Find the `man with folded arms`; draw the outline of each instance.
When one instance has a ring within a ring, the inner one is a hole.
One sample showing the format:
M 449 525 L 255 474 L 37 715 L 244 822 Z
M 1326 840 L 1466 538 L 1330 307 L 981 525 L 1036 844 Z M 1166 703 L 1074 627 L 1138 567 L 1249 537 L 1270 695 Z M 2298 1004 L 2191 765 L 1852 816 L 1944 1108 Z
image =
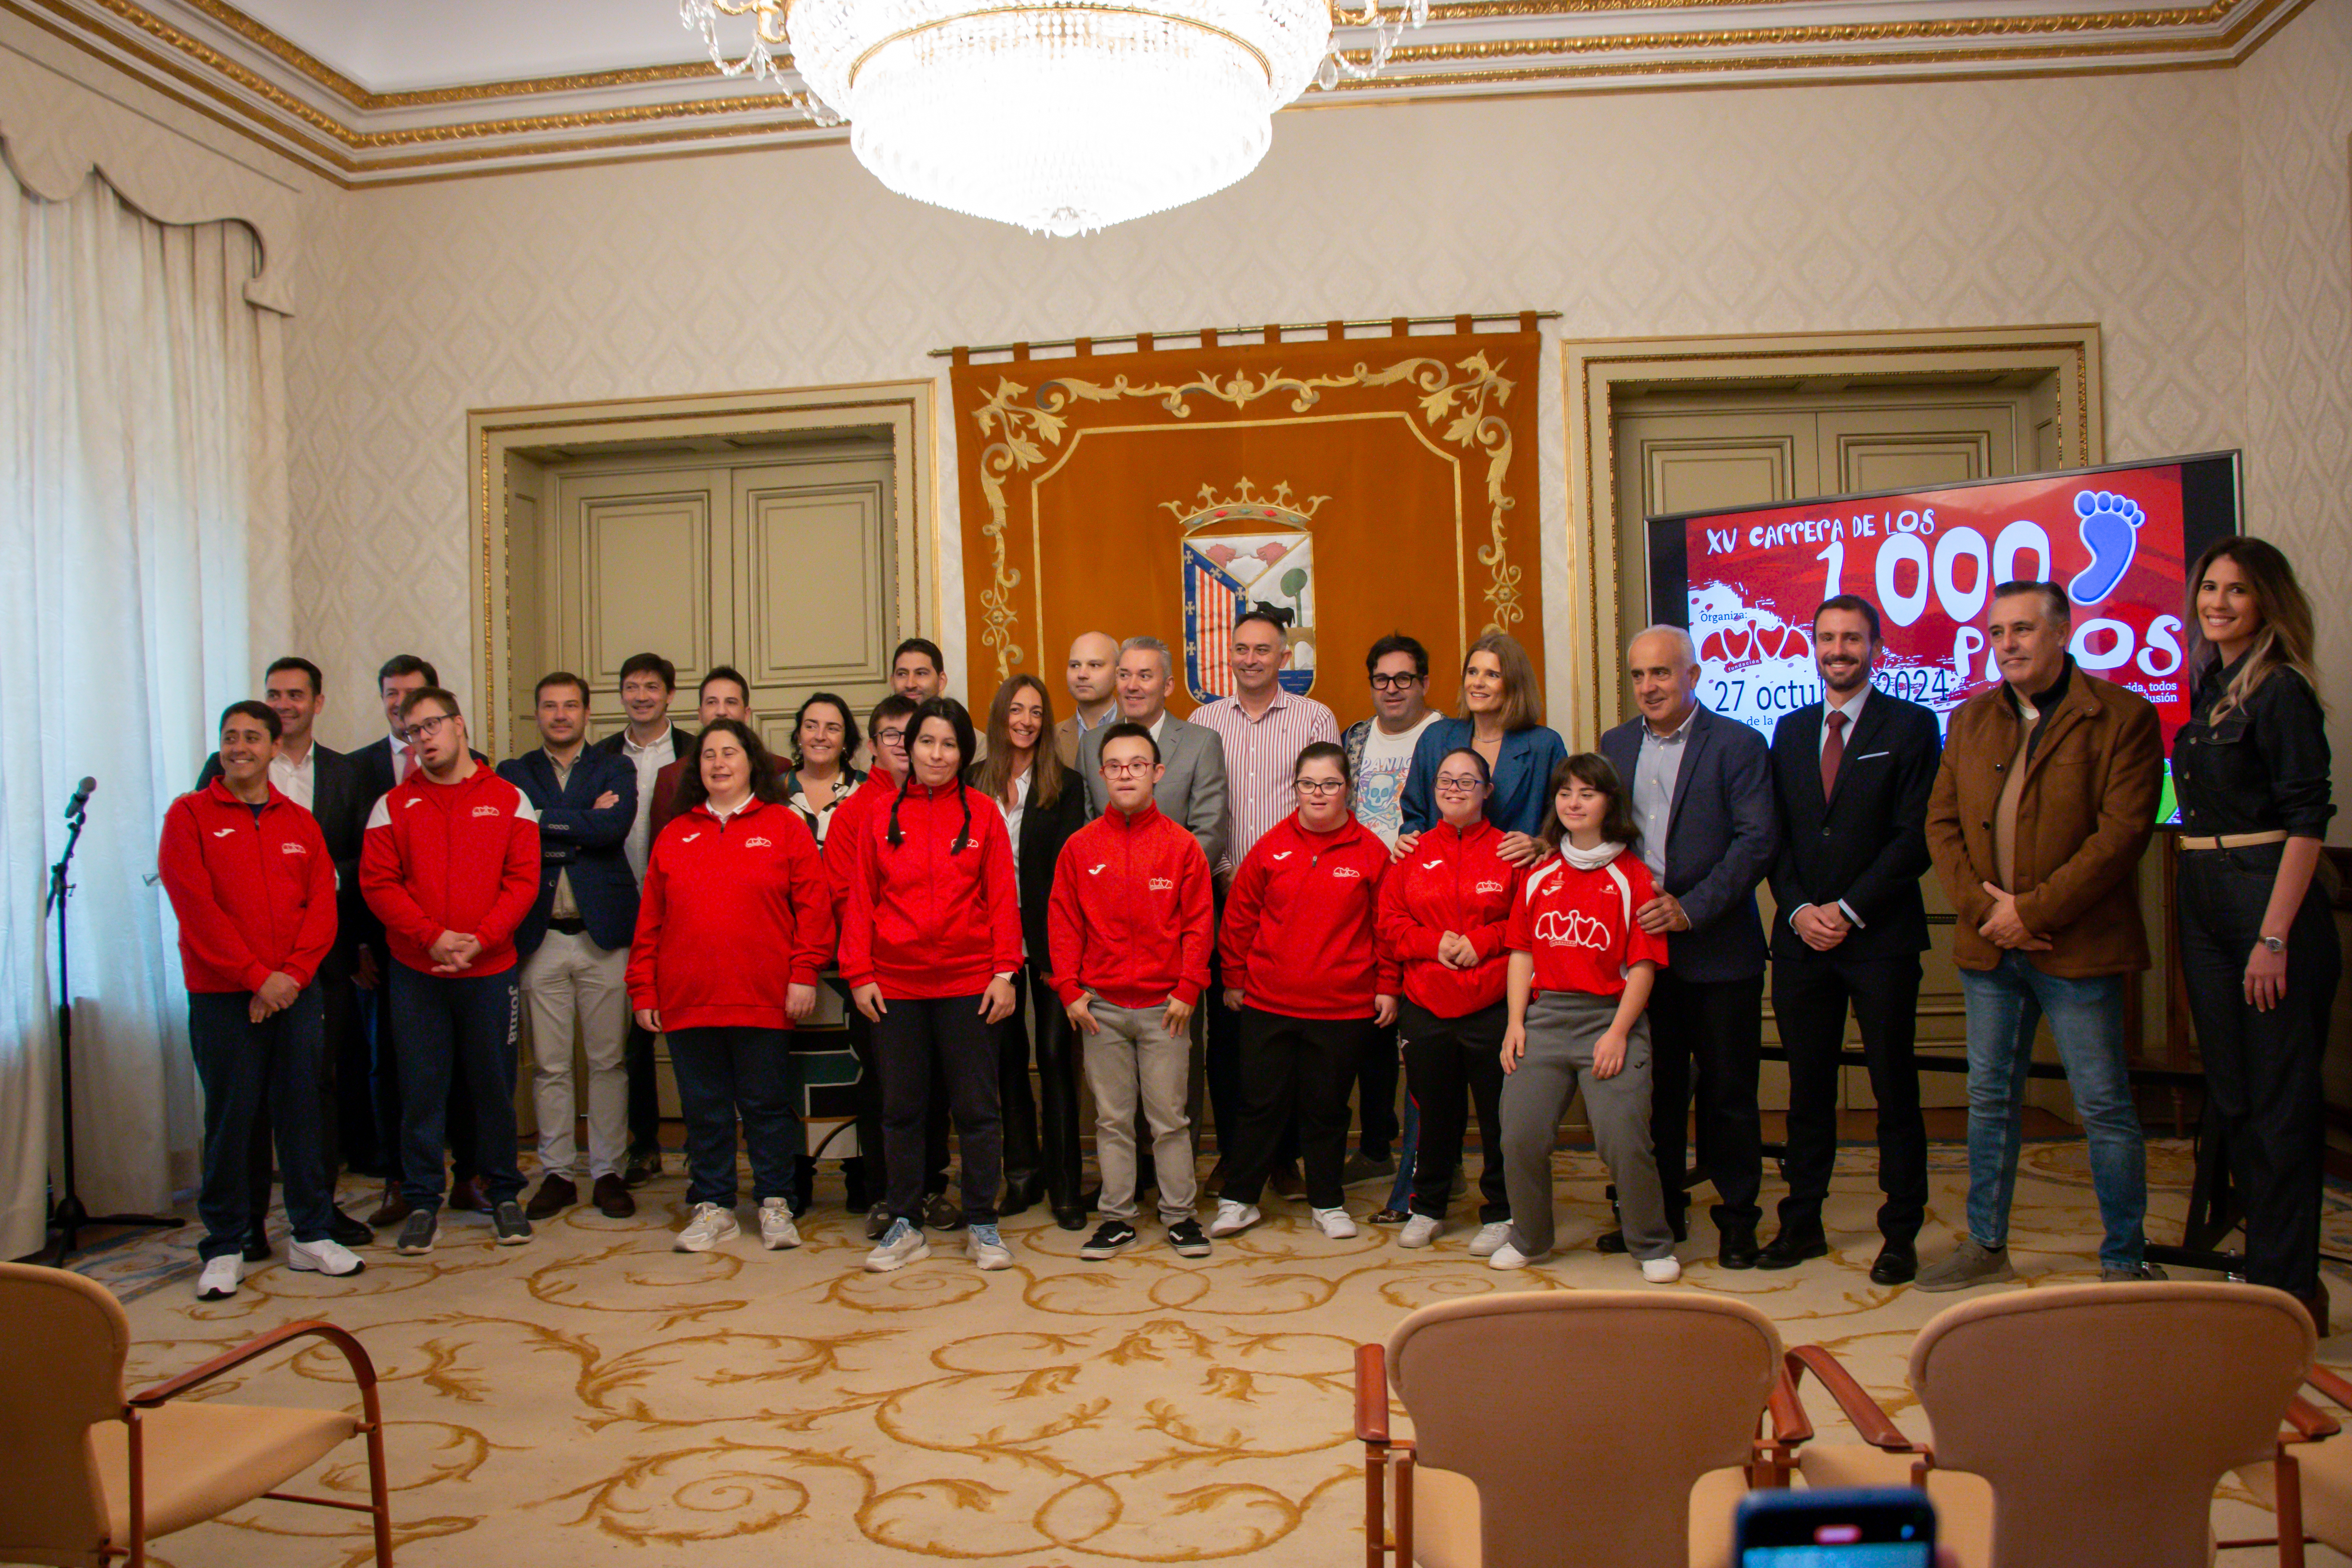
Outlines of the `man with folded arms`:
M 250 1210 L 246 1170 L 254 1119 L 262 1104 L 271 1104 L 293 1241 L 289 1266 L 338 1276 L 359 1272 L 362 1263 L 331 1236 L 332 1178 L 325 1155 L 320 1089 L 324 1054 L 323 1005 L 316 972 L 334 944 L 336 874 L 317 820 L 272 785 L 268 776 L 282 723 L 266 704 L 244 700 L 223 712 L 218 739 L 222 777 L 173 802 L 166 816 L 158 858 L 162 879 L 178 921 L 184 978 L 189 995 L 190 1039 L 205 1097 L 205 1168 L 198 1209 L 205 1226 L 198 1299 L 220 1300 L 237 1290 L 247 1236 L 263 1218 Z
M 457 698 L 429 686 L 408 696 L 402 709 L 406 741 L 421 763 L 414 776 L 379 799 L 372 812 L 362 848 L 361 879 L 367 902 L 384 925 L 393 963 L 388 979 L 399 1057 L 402 1110 L 403 1194 L 411 1208 L 399 1234 L 398 1250 L 413 1256 L 433 1249 L 443 1197 L 444 1112 L 452 1076 L 463 1076 L 473 1108 L 475 1163 L 491 1206 L 495 1240 L 508 1246 L 529 1242 L 532 1230 L 518 1201 L 523 1184 L 517 1161 L 513 1105 L 519 1004 L 514 934 L 538 897 L 541 860 L 536 811 L 523 793 L 473 757 Z
M 1101 1224 L 1079 1254 L 1089 1260 L 1109 1258 L 1136 1240 L 1137 1180 L 1134 1131 L 1139 1101 L 1150 1128 L 1158 1181 L 1158 1205 L 1172 1248 L 1185 1257 L 1205 1256 L 1211 1248 L 1192 1212 L 1197 1196 L 1187 1112 L 1191 1016 L 1208 975 L 1213 900 L 1209 862 L 1191 832 L 1159 811 L 1152 794 L 1163 772 L 1157 743 L 1142 725 L 1123 721 L 1104 731 L 1097 749 L 1108 809 L 1068 840 L 1057 863 L 1048 915 L 1051 973 L 1071 1022 L 1082 1037 L 1087 1076 L 1097 1106 Z

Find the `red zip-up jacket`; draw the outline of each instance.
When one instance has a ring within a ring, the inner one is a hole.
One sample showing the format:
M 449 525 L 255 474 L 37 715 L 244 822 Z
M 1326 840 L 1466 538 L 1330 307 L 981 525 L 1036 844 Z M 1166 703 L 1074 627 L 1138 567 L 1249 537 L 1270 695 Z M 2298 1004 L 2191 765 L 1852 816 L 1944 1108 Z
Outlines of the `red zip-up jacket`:
M 158 854 L 162 879 L 177 919 L 185 987 L 194 994 L 256 992 L 272 974 L 282 972 L 306 988 L 332 944 L 337 931 L 335 871 L 316 818 L 272 786 L 258 816 L 216 778 L 209 786 L 177 798 L 166 812 Z
M 657 838 L 648 858 L 625 981 L 632 1008 L 658 1010 L 664 1029 L 740 1026 L 790 1029 L 786 990 L 793 984 L 814 985 L 832 953 L 835 931 L 831 885 L 814 837 L 789 805 L 752 800 L 723 823 L 704 804 L 672 820 Z
M 845 916 L 852 866 L 863 839 L 859 822 L 878 806 L 886 812 L 898 785 L 878 765 L 836 808 L 827 826 L 825 844 L 820 849 L 833 891 L 833 910 L 837 931 Z
M 1482 817 L 1465 831 L 1441 821 L 1421 833 L 1413 851 L 1391 866 L 1381 887 L 1379 912 L 1383 991 L 1393 992 L 1401 971 L 1403 995 L 1438 1018 L 1460 1018 L 1504 1000 L 1508 960 L 1506 937 L 1519 872 L 1497 853 L 1505 834 Z M 1453 969 L 1437 960 L 1439 941 L 1449 931 L 1469 938 L 1477 962 L 1468 969 Z
M 445 930 L 474 934 L 483 947 L 464 975 L 493 975 L 515 966 L 514 931 L 536 902 L 541 873 L 537 812 L 518 787 L 478 763 L 467 777 L 456 784 L 436 784 L 422 771 L 379 799 L 371 813 L 362 844 L 359 880 L 366 903 L 384 923 L 391 956 L 413 969 L 430 973 L 436 965 L 428 949 Z
M 997 974 L 1019 970 L 1024 952 L 1013 855 L 1002 812 L 985 795 L 957 783 L 932 790 L 911 781 L 896 795 L 886 794 L 858 816 L 847 871 L 850 882 L 842 926 L 838 969 L 851 986 L 876 983 L 885 1000 L 977 996 Z M 950 850 L 964 831 L 968 806 L 970 837 L 958 851 Z M 889 843 L 894 810 L 901 842 Z M 829 842 L 843 833 L 837 817 L 828 831 Z
M 1312 1019 L 1370 1018 L 1379 989 L 1376 915 L 1380 887 L 1391 859 L 1385 843 L 1349 815 L 1334 831 L 1318 833 L 1303 828 L 1295 811 L 1265 833 L 1244 858 L 1229 891 L 1220 944 L 1226 984 L 1241 988 L 1247 1005 L 1279 1016 Z
M 1213 933 L 1213 903 L 1209 866 L 1196 838 L 1149 801 L 1131 817 L 1113 808 L 1066 840 L 1056 864 L 1047 916 L 1051 973 L 1066 1007 L 1089 990 L 1117 1007 L 1161 1007 L 1171 997 L 1192 1006 L 1206 984 Z

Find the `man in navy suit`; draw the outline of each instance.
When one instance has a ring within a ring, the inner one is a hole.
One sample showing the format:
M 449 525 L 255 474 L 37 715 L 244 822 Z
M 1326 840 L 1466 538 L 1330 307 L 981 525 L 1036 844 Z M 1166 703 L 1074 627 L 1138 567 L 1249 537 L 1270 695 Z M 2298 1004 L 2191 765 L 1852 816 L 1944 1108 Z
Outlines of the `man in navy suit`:
M 1658 896 L 1634 912 L 1644 931 L 1666 936 L 1669 955 L 1649 1002 L 1654 1055 L 1653 1139 L 1674 1232 L 1683 1239 L 1685 1129 L 1696 1088 L 1698 1159 L 1717 1193 L 1718 1262 L 1741 1269 L 1756 1265 L 1761 1155 L 1758 1098 L 1766 945 L 1753 895 L 1777 851 L 1778 827 L 1768 747 L 1751 728 L 1707 710 L 1697 702 L 1698 663 L 1690 635 L 1681 627 L 1652 626 L 1633 638 L 1627 666 L 1641 715 L 1606 732 L 1600 747 L 1626 784 Z M 1601 1237 L 1601 1250 L 1622 1250 L 1621 1231 Z
M 577 1202 L 573 1059 L 575 1023 L 587 1063 L 588 1171 L 593 1202 L 607 1217 L 627 1217 L 636 1208 L 622 1177 L 628 1145 L 626 1050 L 630 1016 L 625 981 L 639 894 L 625 847 L 635 818 L 637 775 L 634 763 L 586 746 L 590 691 L 583 679 L 567 671 L 542 677 L 533 697 L 542 748 L 499 763 L 498 773 L 522 792 L 539 814 L 542 866 L 539 899 L 516 931 L 522 1002 L 530 1023 L 541 1184 L 525 1209 L 528 1218 L 547 1218 Z
M 1841 595 L 1817 609 L 1811 632 L 1824 700 L 1786 714 L 1776 726 L 1770 752 L 1783 836 L 1770 879 L 1777 908 L 1772 937 L 1772 1004 L 1790 1070 L 1786 1168 L 1790 1191 L 1780 1205 L 1780 1231 L 1759 1254 L 1761 1268 L 1787 1268 L 1830 1250 L 1821 1217 L 1836 1157 L 1838 1086 L 1849 1004 L 1860 1031 L 1877 1108 L 1883 1245 L 1870 1277 L 1882 1286 L 1909 1282 L 1917 1271 L 1916 1243 L 1927 1194 L 1926 1143 L 1914 1050 L 1922 952 L 1929 945 L 1920 879 L 1930 867 L 1924 824 L 1940 750 L 1938 725 L 1931 710 L 1871 687 L 1871 672 L 1882 647 L 1876 608 L 1858 595 Z

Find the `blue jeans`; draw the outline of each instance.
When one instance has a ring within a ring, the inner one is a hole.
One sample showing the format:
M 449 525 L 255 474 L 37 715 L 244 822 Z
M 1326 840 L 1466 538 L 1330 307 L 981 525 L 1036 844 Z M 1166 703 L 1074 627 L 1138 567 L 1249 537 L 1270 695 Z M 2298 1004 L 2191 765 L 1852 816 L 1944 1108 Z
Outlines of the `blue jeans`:
M 2105 1226 L 2099 1261 L 2106 1268 L 2136 1268 L 2143 1262 L 2147 1198 L 2144 1142 L 2127 1078 L 2123 1037 L 2125 976 L 2064 979 L 2041 973 L 2021 953 L 2008 951 L 1991 972 L 1961 971 L 1967 1010 L 1969 1184 L 1967 1223 L 1973 1237 L 1987 1248 L 2005 1246 L 2015 1181 L 2032 1041 L 2038 1022 L 2046 1013 L 2087 1142 L 2093 1181 Z

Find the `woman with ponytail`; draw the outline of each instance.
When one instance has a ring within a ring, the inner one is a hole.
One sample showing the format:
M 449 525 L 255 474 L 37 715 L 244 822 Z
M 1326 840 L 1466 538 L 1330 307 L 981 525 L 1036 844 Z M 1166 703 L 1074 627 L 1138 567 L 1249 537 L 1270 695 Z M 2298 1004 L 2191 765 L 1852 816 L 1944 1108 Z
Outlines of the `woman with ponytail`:
M 910 770 L 893 794 L 853 822 L 839 964 L 857 1009 L 871 1022 L 875 1055 L 881 1071 L 890 1227 L 865 1261 L 871 1271 L 890 1271 L 929 1256 L 922 1228 L 925 1126 L 931 1094 L 948 1094 L 961 1145 L 961 1182 L 970 1255 L 983 1270 L 1007 1268 L 1013 1261 L 996 1225 L 1002 1157 L 996 1026 L 1012 1014 L 1023 949 L 1014 865 L 1004 817 L 992 800 L 961 782 L 975 748 L 971 717 L 953 699 L 934 698 L 918 707 L 906 732 Z
M 2188 575 L 2191 720 L 2177 734 L 2171 756 L 2181 823 L 2176 911 L 2186 986 L 2206 1076 L 2210 1127 L 2220 1133 L 2246 1215 L 2245 1278 L 2296 1295 L 2326 1335 L 2328 1301 L 2318 1271 L 2325 1131 L 2322 1064 L 2341 965 L 2340 944 L 2327 897 L 2315 883 L 2331 804 L 2331 755 L 2312 671 L 2313 613 L 2288 562 L 2271 543 L 2236 536 L 2209 547 Z

